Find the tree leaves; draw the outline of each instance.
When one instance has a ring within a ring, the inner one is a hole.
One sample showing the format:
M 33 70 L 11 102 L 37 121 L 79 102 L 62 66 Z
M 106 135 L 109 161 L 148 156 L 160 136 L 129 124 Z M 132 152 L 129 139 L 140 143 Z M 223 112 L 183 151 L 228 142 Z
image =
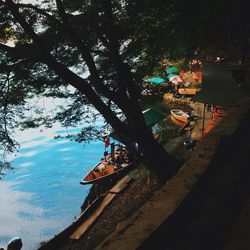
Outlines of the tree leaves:
M 83 120 L 88 120 L 86 109 L 92 104 L 115 128 L 128 136 L 134 128 L 127 128 L 121 122 L 116 113 L 117 110 L 122 111 L 126 116 L 130 116 L 131 110 L 139 112 L 137 118 L 143 120 L 138 101 L 142 76 L 147 74 L 161 57 L 169 52 L 169 47 L 177 30 L 175 24 L 177 12 L 174 8 L 174 1 L 126 1 L 95 0 L 91 1 L 57 1 L 57 5 L 52 1 L 44 1 L 40 4 L 30 4 L 14 3 L 9 0 L 5 2 L 0 1 L 3 14 L 0 19 L 0 28 L 3 34 L 2 41 L 7 40 L 12 37 L 15 44 L 14 49 L 2 45 L 0 54 L 2 65 L 7 65 L 4 74 L 8 73 L 10 77 L 8 94 L 9 110 L 13 109 L 13 105 L 24 108 L 26 100 L 36 96 L 51 96 L 70 99 L 69 104 L 58 112 L 53 119 L 58 120 L 65 126 L 75 126 Z M 42 114 L 40 118 L 23 120 L 19 125 L 26 128 L 39 126 L 44 122 Z M 77 90 L 75 93 L 67 86 L 73 85 Z M 89 126 L 84 131 L 89 134 L 93 126 Z M 137 119 L 132 113 L 133 118 L 129 119 Z M 9 53 L 7 57 L 5 52 Z M 164 13 L 160 10 L 164 9 Z

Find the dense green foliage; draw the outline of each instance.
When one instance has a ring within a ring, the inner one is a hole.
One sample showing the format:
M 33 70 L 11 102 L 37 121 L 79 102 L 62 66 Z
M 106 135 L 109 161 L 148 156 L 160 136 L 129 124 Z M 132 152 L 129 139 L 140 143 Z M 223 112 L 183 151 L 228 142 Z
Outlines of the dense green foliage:
M 6 0 L 0 2 L 1 15 L 0 20 L 0 61 L 2 78 L 1 91 L 1 106 L 5 112 L 1 112 L 2 123 L 0 128 L 2 132 L 1 142 L 8 141 L 11 149 L 14 145 L 8 130 L 17 125 L 17 116 L 21 116 L 20 126 L 27 127 L 35 127 L 44 123 L 50 124 L 54 119 L 59 120 L 65 126 L 76 125 L 84 119 L 92 121 L 97 117 L 88 112 L 94 107 L 116 131 L 125 144 L 130 145 L 131 142 L 137 142 L 150 154 L 149 158 L 153 158 L 152 151 L 160 152 L 164 149 L 153 140 L 151 132 L 147 127 L 143 118 L 139 101 L 140 97 L 142 77 L 152 70 L 155 65 L 163 58 L 171 55 L 178 36 L 178 11 L 175 5 L 175 1 L 170 0 L 142 1 L 94 0 L 90 1 L 74 0 L 42 1 L 36 4 L 27 4 L 17 1 Z M 61 110 L 52 117 L 45 117 L 38 108 L 34 117 L 26 117 L 26 101 L 35 96 L 51 96 L 69 99 L 67 106 L 60 106 Z M 76 138 L 80 141 L 93 137 L 93 131 L 94 127 L 90 125 L 84 128 L 82 133 Z M 125 125 L 120 119 L 121 113 L 128 119 Z M 18 108 L 21 112 L 14 110 Z
M 16 144 L 11 138 L 11 130 L 14 126 L 33 127 L 43 124 L 50 126 L 55 119 L 60 121 L 65 126 L 75 125 L 85 119 L 90 123 L 77 138 L 80 141 L 93 137 L 93 130 L 92 121 L 97 118 L 89 113 L 94 107 L 122 138 L 123 142 L 128 145 L 132 142 L 138 142 L 152 163 L 157 153 L 160 160 L 163 148 L 154 142 L 151 131 L 147 128 L 140 108 L 140 97 L 142 77 L 148 74 L 165 58 L 176 58 L 188 56 L 199 45 L 203 46 L 211 40 L 219 38 L 224 39 L 229 32 L 219 32 L 224 26 L 227 11 L 217 0 L 214 19 L 210 19 L 210 3 L 201 3 L 195 0 L 187 2 L 168 0 L 61 0 L 52 1 L 45 0 L 32 4 L 26 4 L 21 1 L 0 0 L 0 94 L 0 138 L 4 150 L 12 150 Z M 61 106 L 59 112 L 49 117 L 42 114 L 39 108 L 35 109 L 36 117 L 27 116 L 27 101 L 37 96 L 56 97 L 70 100 L 67 105 Z M 120 118 L 121 113 L 126 117 L 127 123 L 123 124 Z M 224 11 L 222 16 L 218 15 L 220 10 Z M 232 0 L 228 6 L 232 9 Z M 210 26 L 211 22 L 218 26 Z M 17 123 L 17 116 L 21 122 Z

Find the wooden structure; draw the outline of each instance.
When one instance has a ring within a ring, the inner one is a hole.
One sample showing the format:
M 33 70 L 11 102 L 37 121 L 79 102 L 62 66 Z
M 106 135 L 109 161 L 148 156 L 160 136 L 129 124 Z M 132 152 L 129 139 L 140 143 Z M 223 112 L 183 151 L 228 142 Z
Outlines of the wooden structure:
M 38 250 L 54 250 L 61 249 L 60 247 L 63 243 L 66 238 L 79 239 L 90 227 L 101 214 L 110 202 L 114 199 L 116 195 L 127 187 L 128 183 L 134 179 L 129 176 L 125 176 L 119 181 L 117 183 L 112 189 L 108 191 L 108 193 L 98 197 L 82 212 L 79 218 L 66 228 L 51 239 L 41 246 Z
M 90 227 L 96 220 L 104 210 L 110 203 L 120 191 L 122 191 L 132 179 L 133 178 L 129 176 L 125 176 L 124 178 L 119 181 L 118 182 L 109 192 L 104 198 L 103 200 L 92 214 L 76 229 L 70 237 L 70 238 L 75 240 L 80 238 Z
M 195 88 L 179 88 L 178 91 L 179 94 L 182 95 L 195 95 L 197 93 L 197 89 Z

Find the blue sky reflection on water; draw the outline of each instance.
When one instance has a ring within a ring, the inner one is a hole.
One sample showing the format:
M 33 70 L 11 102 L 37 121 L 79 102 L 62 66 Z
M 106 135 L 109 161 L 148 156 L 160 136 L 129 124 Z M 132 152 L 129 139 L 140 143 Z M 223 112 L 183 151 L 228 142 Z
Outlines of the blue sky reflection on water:
M 80 179 L 95 165 L 102 156 L 104 148 L 103 142 L 99 141 L 84 145 L 73 142 L 64 138 L 54 139 L 60 129 L 60 133 L 77 132 L 75 128 L 70 131 L 64 130 L 57 125 L 53 129 L 40 131 L 31 129 L 22 133 L 17 140 L 21 143 L 21 148 L 12 162 L 13 170 L 8 171 L 2 180 L 0 180 L 0 247 L 6 247 L 7 242 L 13 237 L 20 236 L 24 244 L 23 248 L 26 250 L 36 249 L 39 242 L 46 240 L 56 234 L 73 221 L 80 213 L 80 207 L 89 190 L 89 186 L 83 186 L 79 184 Z

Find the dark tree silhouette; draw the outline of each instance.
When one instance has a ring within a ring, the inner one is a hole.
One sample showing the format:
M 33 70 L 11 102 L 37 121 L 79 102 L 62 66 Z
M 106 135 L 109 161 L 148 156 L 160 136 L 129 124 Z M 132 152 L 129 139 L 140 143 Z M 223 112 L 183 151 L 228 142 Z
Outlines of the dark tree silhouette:
M 84 118 L 86 105 L 90 104 L 102 115 L 128 147 L 133 143 L 137 142 L 160 179 L 170 176 L 178 164 L 153 137 L 151 129 L 146 126 L 139 101 L 142 72 L 147 69 L 147 63 L 154 61 L 163 55 L 164 51 L 161 47 L 165 41 L 165 46 L 172 47 L 176 30 L 174 24 L 177 14 L 173 1 L 118 1 L 104 0 L 80 1 L 56 0 L 56 4 L 52 1 L 43 1 L 39 4 L 23 4 L 18 1 L 5 0 L 0 2 L 1 15 L 0 20 L 0 40 L 1 75 L 11 79 L 2 83 L 1 90 L 8 99 L 1 98 L 2 110 L 6 111 L 7 100 L 21 109 L 25 99 L 30 97 L 32 93 L 73 99 L 73 103 L 69 109 L 57 115 L 58 119 L 62 121 L 78 121 Z M 1 128 L 3 138 L 11 140 L 7 133 L 7 122 Z M 116 110 L 118 110 L 126 117 L 126 123 L 122 122 Z M 74 87 L 75 93 L 66 89 L 69 84 Z M 166 34 L 158 39 L 154 35 L 159 35 Z M 11 40 L 15 46 L 7 45 Z M 2 116 L 2 120 L 6 121 L 6 117 Z M 28 126 L 35 125 L 31 121 Z M 162 15 L 161 8 L 165 8 Z

